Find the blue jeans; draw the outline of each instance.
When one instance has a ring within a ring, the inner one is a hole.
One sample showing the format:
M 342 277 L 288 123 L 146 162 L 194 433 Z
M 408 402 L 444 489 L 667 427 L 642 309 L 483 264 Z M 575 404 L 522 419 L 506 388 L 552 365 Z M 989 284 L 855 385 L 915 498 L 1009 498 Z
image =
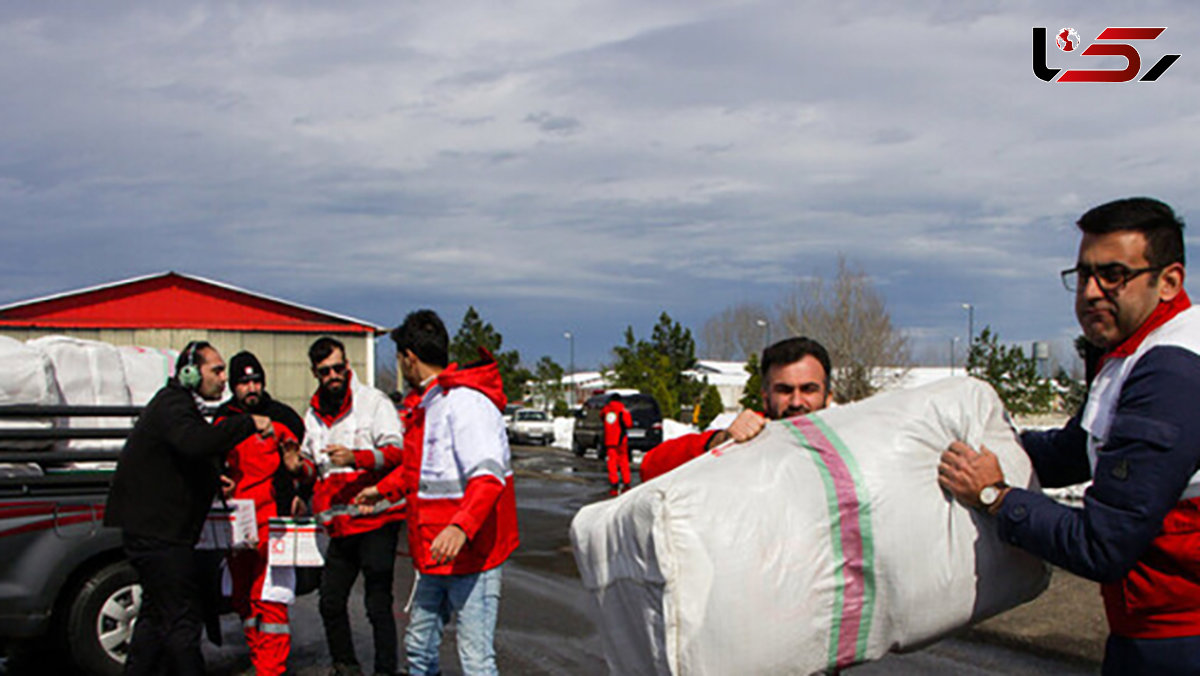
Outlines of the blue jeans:
M 495 659 L 494 636 L 501 590 L 501 566 L 480 573 L 465 575 L 421 575 L 417 583 L 405 639 L 405 647 L 410 675 L 436 674 L 440 672 L 439 649 L 445 624 L 449 621 L 451 614 L 457 614 L 457 641 L 459 657 L 463 674 L 498 674 Z

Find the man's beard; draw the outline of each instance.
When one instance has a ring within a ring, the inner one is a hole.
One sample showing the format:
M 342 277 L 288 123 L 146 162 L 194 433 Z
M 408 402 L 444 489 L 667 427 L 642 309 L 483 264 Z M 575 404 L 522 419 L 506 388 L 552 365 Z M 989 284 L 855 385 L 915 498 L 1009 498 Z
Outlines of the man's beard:
M 336 380 L 332 379 L 322 384 L 322 390 L 325 396 L 332 398 L 341 397 L 345 392 L 346 383 L 345 379 Z
M 239 402 L 244 410 L 256 410 L 263 402 L 263 396 L 260 394 L 251 394 L 239 401 Z

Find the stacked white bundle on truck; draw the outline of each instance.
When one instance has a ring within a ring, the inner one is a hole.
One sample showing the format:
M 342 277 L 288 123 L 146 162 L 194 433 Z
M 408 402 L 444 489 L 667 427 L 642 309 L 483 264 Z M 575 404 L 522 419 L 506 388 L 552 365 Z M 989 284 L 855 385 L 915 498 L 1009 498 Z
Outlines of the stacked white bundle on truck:
M 145 406 L 174 374 L 174 367 L 178 354 L 175 350 L 135 346 L 118 346 L 118 351 L 121 359 L 130 400 L 133 406 Z
M 58 405 L 64 402 L 57 386 L 53 364 L 46 355 L 20 341 L 0 335 L 0 405 Z M 0 428 L 37 429 L 51 429 L 55 424 L 55 420 L 48 418 L 32 419 L 0 419 Z M 49 448 L 53 443 L 48 441 L 5 441 L 0 446 L 15 449 Z
M 55 374 L 64 403 L 73 406 L 131 406 L 131 399 L 121 355 L 116 347 L 108 343 L 57 335 L 27 341 L 27 345 L 42 352 L 53 362 Z M 113 428 L 132 427 L 133 417 L 83 417 L 75 416 L 65 419 L 65 426 L 76 429 Z M 124 439 L 72 439 L 64 446 L 72 450 L 120 450 Z
M 1009 484 L 1036 488 L 1033 472 L 995 393 L 983 382 L 961 378 L 877 396 L 859 403 L 768 425 L 761 435 L 750 443 L 727 445 L 617 498 L 583 508 L 575 517 L 570 530 L 584 586 L 593 593 L 609 669 L 619 674 L 807 674 L 840 668 L 926 645 L 956 630 L 1035 598 L 1046 586 L 1049 571 L 1040 560 L 1000 541 L 990 517 L 953 502 L 937 485 L 938 458 L 953 439 L 986 446 L 998 455 Z

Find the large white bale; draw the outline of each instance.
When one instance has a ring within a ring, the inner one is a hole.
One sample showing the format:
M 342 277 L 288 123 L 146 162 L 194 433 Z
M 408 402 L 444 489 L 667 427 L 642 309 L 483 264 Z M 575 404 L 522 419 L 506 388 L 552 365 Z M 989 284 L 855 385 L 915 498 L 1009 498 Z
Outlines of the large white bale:
M 128 406 L 132 403 L 121 356 L 117 348 L 108 343 L 63 336 L 47 336 L 27 341 L 27 345 L 42 352 L 53 362 L 55 376 L 65 404 L 76 406 L 108 405 L 113 406 Z M 133 418 L 93 417 L 71 417 L 66 420 L 66 426 L 76 429 L 132 427 Z M 72 450 L 119 450 L 123 444 L 123 439 L 88 440 L 75 438 L 65 446 Z
M 56 383 L 53 365 L 47 356 L 17 340 L 0 335 L 0 405 L 57 405 L 63 402 Z M 0 428 L 41 428 L 50 429 L 55 423 L 50 419 L 0 419 Z M 23 449 L 50 447 L 52 443 L 40 441 L 5 442 L 1 445 L 6 448 Z
M 136 406 L 145 406 L 174 373 L 174 367 L 178 354 L 175 350 L 135 346 L 118 346 L 118 351 L 123 364 L 126 383 L 131 403 Z
M 999 540 L 992 518 L 957 504 L 936 485 L 939 457 L 953 439 L 986 446 L 998 455 L 1009 483 L 1036 488 L 1031 467 L 995 393 L 981 381 L 957 377 L 911 390 L 882 394 L 865 401 L 769 425 L 752 443 L 727 445 L 612 500 L 584 507 L 576 516 L 570 530 L 584 586 L 593 593 L 609 669 L 618 674 L 805 674 L 840 668 L 923 645 L 1036 597 L 1048 583 L 1048 569 L 1040 560 Z

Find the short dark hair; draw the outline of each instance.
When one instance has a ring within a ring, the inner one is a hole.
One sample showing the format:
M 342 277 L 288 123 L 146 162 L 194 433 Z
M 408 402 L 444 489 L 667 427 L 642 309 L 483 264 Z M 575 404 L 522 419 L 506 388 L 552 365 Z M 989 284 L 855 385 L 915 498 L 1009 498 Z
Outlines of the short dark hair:
M 408 314 L 401 325 L 391 331 L 390 335 L 396 346 L 397 354 L 401 354 L 406 350 L 410 350 L 421 362 L 436 367 L 445 368 L 449 363 L 449 339 L 447 331 L 442 321 L 434 311 L 429 309 L 421 309 Z
M 179 373 L 182 368 L 189 364 L 193 364 L 198 367 L 203 365 L 205 362 L 203 351 L 207 349 L 215 349 L 209 341 L 201 340 L 195 340 L 189 342 L 178 355 L 175 367 L 175 372 Z
M 825 379 L 826 391 L 830 389 L 832 373 L 830 358 L 827 351 L 818 341 L 801 336 L 788 338 L 777 342 L 767 348 L 763 352 L 760 373 L 764 382 L 770 369 L 775 366 L 783 366 L 797 362 L 808 356 L 814 357 L 822 366 L 825 372 Z
M 309 348 L 308 353 L 311 365 L 313 366 L 326 359 L 332 354 L 335 349 L 340 351 L 344 358 L 346 355 L 345 345 L 340 341 L 334 338 L 327 336 L 323 336 L 315 341 Z
M 1117 200 L 1092 208 L 1078 220 L 1077 225 L 1082 232 L 1090 234 L 1105 234 L 1122 231 L 1134 231 L 1142 233 L 1146 240 L 1146 259 L 1152 267 L 1163 267 L 1176 262 L 1186 265 L 1183 236 L 1184 223 L 1167 204 L 1149 197 L 1134 197 Z

